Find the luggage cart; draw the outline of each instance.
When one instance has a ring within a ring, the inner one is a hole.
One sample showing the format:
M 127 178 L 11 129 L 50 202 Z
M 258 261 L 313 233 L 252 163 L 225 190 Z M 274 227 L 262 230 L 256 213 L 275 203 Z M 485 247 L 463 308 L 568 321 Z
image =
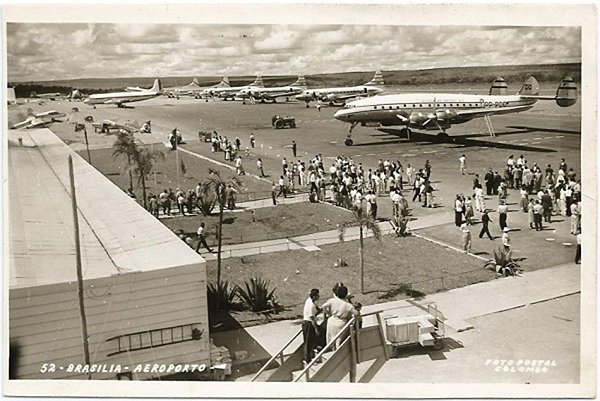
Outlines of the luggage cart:
M 401 347 L 418 344 L 424 347 L 431 347 L 435 350 L 441 350 L 443 347 L 443 340 L 445 337 L 445 318 L 434 303 L 427 306 L 427 313 L 420 315 L 401 317 L 389 317 L 384 319 L 384 329 L 386 340 L 386 344 L 392 347 L 394 355 L 397 355 Z

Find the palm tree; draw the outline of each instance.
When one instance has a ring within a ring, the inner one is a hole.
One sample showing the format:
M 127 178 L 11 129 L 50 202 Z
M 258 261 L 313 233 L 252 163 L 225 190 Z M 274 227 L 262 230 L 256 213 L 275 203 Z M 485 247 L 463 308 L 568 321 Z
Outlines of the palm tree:
M 127 156 L 127 164 L 129 176 L 129 187 L 133 190 L 133 179 L 131 167 L 131 160 L 134 154 L 138 149 L 138 145 L 135 143 L 133 133 L 123 130 L 119 130 L 121 131 L 117 134 L 117 138 L 112 147 L 113 151 L 112 153 L 112 157 L 117 157 L 123 155 Z
M 163 152 L 156 150 L 150 150 L 146 148 L 136 146 L 136 150 L 131 157 L 134 164 L 129 168 L 138 178 L 138 185 L 141 184 L 143 193 L 143 205 L 147 210 L 146 182 L 146 178 L 152 171 L 156 160 L 160 159 L 164 161 L 165 157 Z
M 223 214 L 226 203 L 226 192 L 225 190 L 229 185 L 236 190 L 242 187 L 242 183 L 238 178 L 234 176 L 224 180 L 216 169 L 209 168 L 209 175 L 208 182 L 210 186 L 214 191 L 216 199 L 216 202 L 219 208 L 219 220 L 217 236 L 218 243 L 217 258 L 217 284 L 220 284 L 221 272 L 221 261 L 222 239 Z
M 370 230 L 378 241 L 381 241 L 381 230 L 375 219 L 362 208 L 355 207 L 351 209 L 354 218 L 340 226 L 339 233 L 340 242 L 343 242 L 346 229 L 352 227 L 359 227 L 359 255 L 360 277 L 360 287 L 361 293 L 365 294 L 364 285 L 364 244 L 363 242 L 365 231 Z

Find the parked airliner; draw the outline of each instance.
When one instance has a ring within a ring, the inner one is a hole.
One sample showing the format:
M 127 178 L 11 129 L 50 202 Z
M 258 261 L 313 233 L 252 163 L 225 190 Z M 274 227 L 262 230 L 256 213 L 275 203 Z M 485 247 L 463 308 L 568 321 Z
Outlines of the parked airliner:
M 289 85 L 280 87 L 271 87 L 267 88 L 251 86 L 245 89 L 240 90 L 236 95 L 236 97 L 244 99 L 252 98 L 256 100 L 260 100 L 262 102 L 269 100 L 275 103 L 278 97 L 292 97 L 301 93 L 307 86 L 304 76 L 298 76 L 297 80 L 293 83 Z
M 261 88 L 265 86 L 260 75 L 258 75 L 255 80 L 255 81 L 247 85 L 235 87 L 230 87 L 208 88 L 201 92 L 201 97 L 208 99 L 210 97 L 214 98 L 217 97 L 221 98 L 225 100 L 231 99 L 234 100 L 238 92 L 242 90 L 247 89 L 251 87 L 257 87 Z
M 453 125 L 464 123 L 478 117 L 485 118 L 491 136 L 495 136 L 490 117 L 490 115 L 516 113 L 531 109 L 538 100 L 553 100 L 561 107 L 569 107 L 577 102 L 577 87 L 572 77 L 565 77 L 560 83 L 555 96 L 539 96 L 539 82 L 533 77 L 529 77 L 516 95 L 507 95 L 507 85 L 504 79 L 498 78 L 493 82 L 489 95 L 451 94 L 447 93 L 410 93 L 375 96 L 350 102 L 334 114 L 335 119 L 350 123 L 350 133 L 356 125 L 404 126 L 400 133 L 410 139 L 411 128 L 418 130 L 440 130 L 437 136 L 440 141 L 447 140 L 446 130 Z M 349 135 L 344 144 L 351 146 L 353 142 Z
M 376 72 L 372 80 L 362 85 L 350 87 L 342 87 L 322 88 L 306 90 L 302 93 L 296 96 L 297 99 L 305 102 L 308 109 L 309 105 L 309 101 L 320 101 L 327 102 L 331 105 L 338 103 L 344 103 L 346 100 L 358 97 L 367 97 L 379 94 L 384 90 L 377 86 L 384 86 L 385 84 L 381 70 Z
M 115 104 L 119 107 L 124 107 L 126 103 L 141 101 L 153 98 L 162 95 L 162 88 L 160 80 L 156 79 L 152 88 L 146 89 L 122 92 L 98 94 L 94 94 L 85 99 L 84 103 L 92 105 L 103 104 L 109 105 L 110 104 Z

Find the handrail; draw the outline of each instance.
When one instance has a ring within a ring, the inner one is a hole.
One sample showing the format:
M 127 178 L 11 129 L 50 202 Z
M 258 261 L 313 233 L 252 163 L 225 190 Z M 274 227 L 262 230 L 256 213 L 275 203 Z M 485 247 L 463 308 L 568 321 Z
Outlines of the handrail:
M 351 325 L 355 323 L 356 319 L 354 315 L 343 327 L 329 343 L 313 358 L 301 372 L 292 382 L 297 382 L 300 378 L 304 376 L 309 369 L 315 364 L 317 360 L 319 360 L 326 351 L 330 349 L 337 340 L 340 337 L 348 330 Z
M 267 363 L 263 365 L 259 371 L 252 377 L 251 382 L 255 381 L 256 378 L 261 375 L 272 362 L 282 353 L 302 332 L 301 328 L 280 350 L 271 357 Z

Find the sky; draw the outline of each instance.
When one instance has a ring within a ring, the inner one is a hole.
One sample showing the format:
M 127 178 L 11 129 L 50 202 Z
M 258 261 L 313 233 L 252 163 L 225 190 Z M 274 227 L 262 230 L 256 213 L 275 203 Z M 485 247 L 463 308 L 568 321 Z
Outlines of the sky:
M 426 26 L 338 25 L 204 25 L 150 24 L 23 24 L 9 23 L 7 27 L 7 61 L 9 82 L 23 81 L 94 78 L 189 76 L 291 75 L 354 71 L 421 69 L 441 67 L 561 63 L 581 61 L 581 30 L 576 27 L 510 27 Z

